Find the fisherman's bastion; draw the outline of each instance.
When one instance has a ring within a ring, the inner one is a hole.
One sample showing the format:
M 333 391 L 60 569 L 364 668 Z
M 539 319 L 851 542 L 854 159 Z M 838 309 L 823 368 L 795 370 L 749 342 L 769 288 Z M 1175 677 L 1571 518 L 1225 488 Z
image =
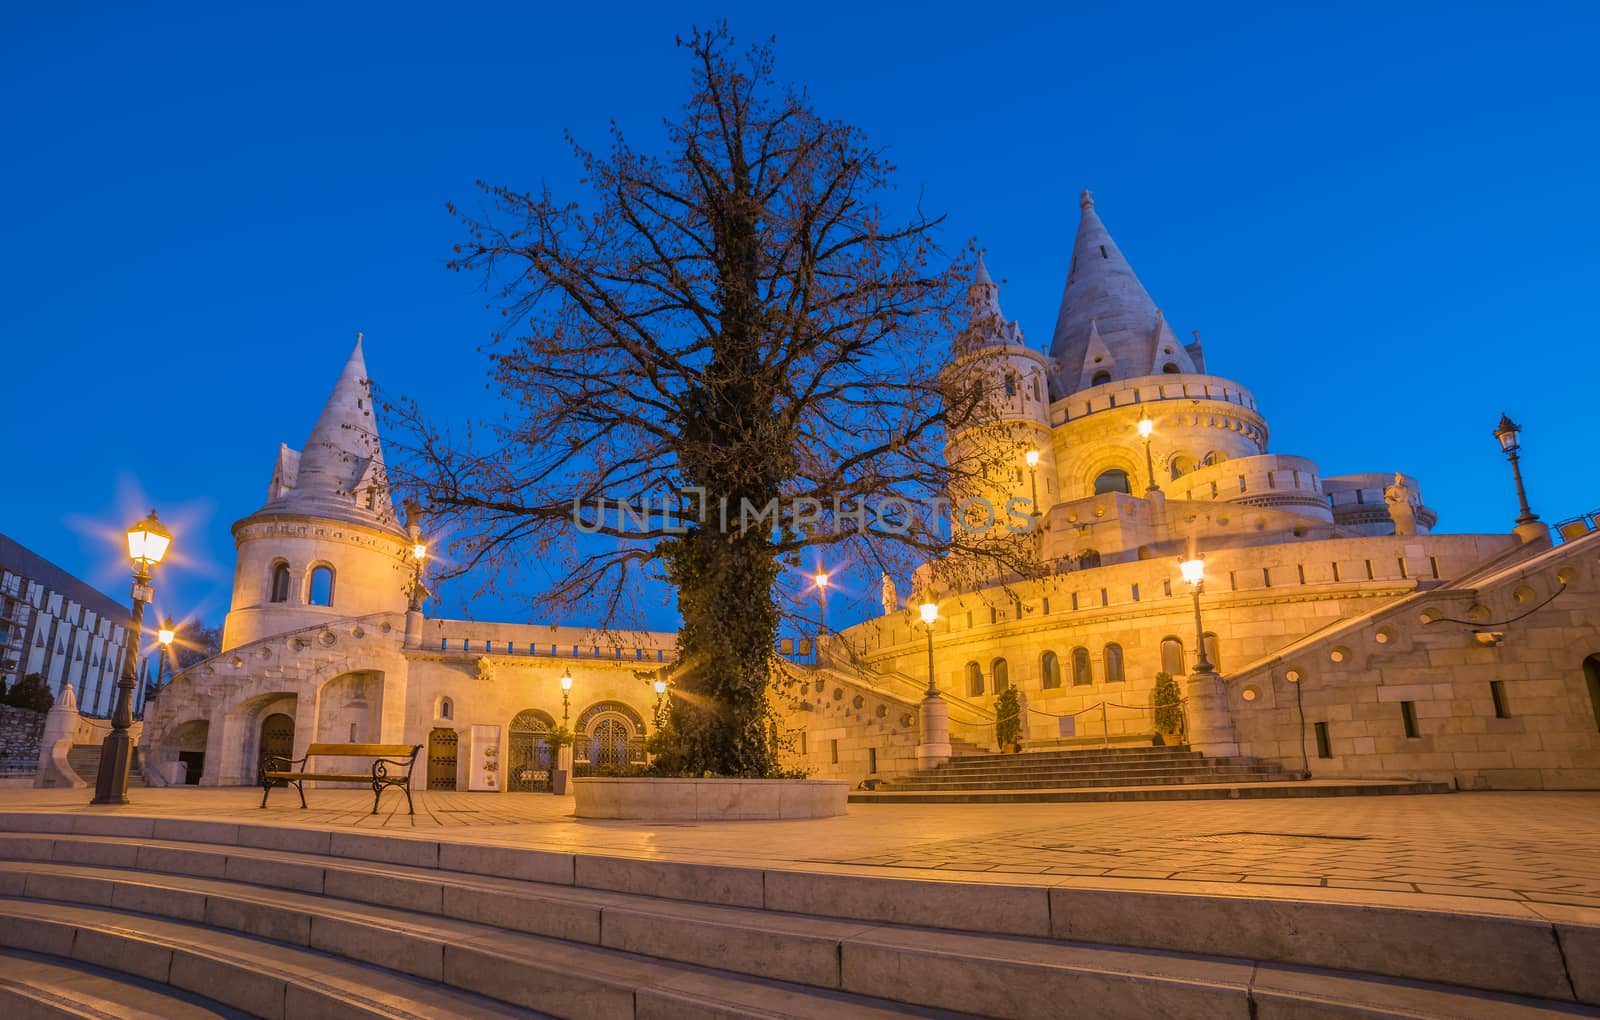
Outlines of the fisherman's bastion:
M 1291 403 L 1292 394 L 1255 395 L 1227 364 L 1209 365 L 1198 339 L 1184 343 L 1143 287 L 1086 194 L 1049 354 L 1025 345 L 1021 327 L 1000 316 L 1000 289 L 981 265 L 969 293 L 974 315 L 1000 321 L 982 355 L 1006 396 L 1006 421 L 1035 439 L 1008 478 L 1009 495 L 1038 501 L 1043 579 L 998 578 L 981 590 L 917 591 L 912 578 L 885 579 L 882 616 L 787 647 L 782 715 L 792 764 L 818 778 L 845 779 L 860 798 L 893 798 L 907 777 L 952 759 L 995 752 L 995 699 L 1014 686 L 1024 702 L 1020 763 L 1040 749 L 1149 747 L 1158 742 L 1151 705 L 1157 672 L 1172 674 L 1183 696 L 1182 742 L 1210 760 L 1249 762 L 1282 778 L 1428 781 L 1465 789 L 1600 789 L 1600 521 L 1580 516 L 1551 527 L 1527 511 L 1506 534 L 1443 534 L 1449 508 L 1428 506 L 1420 482 L 1376 450 L 1372 472 L 1326 477 L 1312 457 L 1269 450 L 1268 406 Z M 428 540 L 391 499 L 359 342 L 302 449 L 280 449 L 263 506 L 233 526 L 238 555 L 221 653 L 180 673 L 148 703 L 139 742 L 142 772 L 151 785 L 254 784 L 263 752 L 301 756 L 312 741 L 423 745 L 413 787 L 501 793 L 544 790 L 558 758 L 546 736 L 565 718 L 574 732 L 573 774 L 596 775 L 640 761 L 673 665 L 673 634 L 613 636 L 581 627 L 430 618 L 417 557 Z M 1204 563 L 1198 602 L 1179 562 Z M 937 606 L 931 629 L 918 611 L 925 598 Z M 965 436 L 954 436 L 948 456 L 961 458 Z

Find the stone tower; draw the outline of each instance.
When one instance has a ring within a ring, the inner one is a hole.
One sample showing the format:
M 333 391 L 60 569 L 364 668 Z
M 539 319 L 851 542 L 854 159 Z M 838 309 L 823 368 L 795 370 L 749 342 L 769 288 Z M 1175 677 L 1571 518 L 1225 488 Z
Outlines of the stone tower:
M 264 507 L 233 525 L 237 554 L 233 592 L 222 638 L 225 650 L 265 637 L 330 621 L 382 612 L 404 613 L 408 605 L 404 587 L 411 573 L 409 537 L 396 518 L 384 464 L 359 337 L 302 451 L 281 446 Z
M 1013 498 L 1032 502 L 1036 492 L 1039 512 L 1044 512 L 1055 500 L 1058 490 L 1049 416 L 1049 360 L 1041 353 L 1026 346 L 1019 323 L 1005 319 L 999 300 L 999 290 L 980 255 L 967 298 L 969 323 L 961 339 L 958 355 L 946 372 L 946 386 L 980 385 L 984 403 L 972 426 L 952 434 L 944 452 L 952 471 L 950 498 L 957 507 L 966 499 L 980 497 L 989 502 L 1001 527 L 1006 524 L 1006 506 Z M 1036 464 L 1028 464 L 1030 450 L 1037 454 Z

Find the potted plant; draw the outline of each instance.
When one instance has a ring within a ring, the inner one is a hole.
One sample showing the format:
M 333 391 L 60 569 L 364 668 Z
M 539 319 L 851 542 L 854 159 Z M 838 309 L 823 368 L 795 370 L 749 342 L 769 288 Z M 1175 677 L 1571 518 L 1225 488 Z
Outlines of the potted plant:
M 1170 673 L 1163 671 L 1156 674 L 1152 700 L 1154 711 L 1154 727 L 1160 743 L 1165 746 L 1176 746 L 1182 743 L 1181 731 L 1183 719 L 1178 686 Z
M 996 723 L 996 738 L 1002 753 L 1019 753 L 1021 749 L 1022 723 L 1017 688 L 1008 686 L 997 698 L 995 703 Z
M 574 732 L 563 724 L 558 724 L 547 733 L 547 740 L 557 755 L 550 772 L 551 782 L 551 792 L 557 795 L 563 795 L 567 793 L 570 770 L 562 765 L 570 760 L 561 752 L 574 743 Z

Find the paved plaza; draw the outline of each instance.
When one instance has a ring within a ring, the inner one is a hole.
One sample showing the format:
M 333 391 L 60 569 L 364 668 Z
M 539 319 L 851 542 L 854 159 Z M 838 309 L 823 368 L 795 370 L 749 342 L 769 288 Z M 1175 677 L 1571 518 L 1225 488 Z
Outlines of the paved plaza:
M 126 808 L 89 808 L 87 790 L 0 790 L 0 811 L 191 818 L 324 829 L 382 830 L 386 835 L 695 862 L 1013 884 L 1066 885 L 1412 905 L 1452 911 L 1547 914 L 1552 906 L 1569 918 L 1600 922 L 1600 792 L 1491 792 L 1409 797 L 1357 797 L 1237 802 L 977 805 L 852 805 L 847 816 L 821 820 L 719 823 L 595 821 L 574 819 L 570 799 L 544 795 L 416 792 L 416 817 L 406 815 L 403 798 L 388 794 L 378 815 L 371 815 L 370 793 L 330 789 L 308 791 L 309 809 L 300 810 L 291 790 L 275 791 L 269 808 L 259 809 L 259 789 L 135 789 Z

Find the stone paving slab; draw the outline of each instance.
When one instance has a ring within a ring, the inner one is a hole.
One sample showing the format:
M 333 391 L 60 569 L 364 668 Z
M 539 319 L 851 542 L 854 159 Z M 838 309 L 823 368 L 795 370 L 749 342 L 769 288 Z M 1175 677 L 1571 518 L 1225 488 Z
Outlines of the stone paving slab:
M 334 840 L 374 835 L 676 861 L 968 882 L 1049 885 L 1378 904 L 1541 917 L 1558 907 L 1600 924 L 1600 792 L 1488 792 L 1437 796 L 1237 802 L 973 805 L 852 805 L 847 816 L 817 820 L 708 823 L 579 820 L 572 816 L 572 799 L 541 795 L 416 791 L 416 817 L 388 803 L 374 816 L 369 793 L 331 789 L 308 791 L 309 810 L 287 802 L 260 809 L 258 789 L 170 788 L 135 790 L 129 806 L 92 808 L 81 790 L 0 790 L 0 812 L 44 813 L 39 827 L 69 832 L 75 818 L 117 816 L 283 826 L 283 839 L 296 842 L 293 829 L 335 832 Z

